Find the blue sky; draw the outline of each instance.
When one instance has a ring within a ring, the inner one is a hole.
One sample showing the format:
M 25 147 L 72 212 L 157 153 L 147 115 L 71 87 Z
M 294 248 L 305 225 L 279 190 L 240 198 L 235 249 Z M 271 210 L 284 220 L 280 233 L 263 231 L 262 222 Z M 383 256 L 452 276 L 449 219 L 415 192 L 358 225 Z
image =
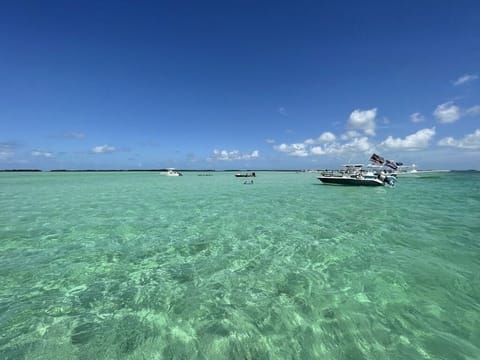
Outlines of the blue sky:
M 372 152 L 394 160 L 417 164 L 418 168 L 480 169 L 480 1 L 124 1 L 13 1 L 0 4 L 0 168 L 81 169 L 139 169 L 173 167 L 187 169 L 291 169 L 332 168 L 347 162 L 367 162 Z

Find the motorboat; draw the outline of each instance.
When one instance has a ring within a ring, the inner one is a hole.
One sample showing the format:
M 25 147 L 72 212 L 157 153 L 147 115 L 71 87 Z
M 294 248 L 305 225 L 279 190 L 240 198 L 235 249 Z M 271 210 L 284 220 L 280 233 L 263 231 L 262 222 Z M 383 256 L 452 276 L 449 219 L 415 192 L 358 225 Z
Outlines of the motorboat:
M 415 164 L 411 164 L 413 165 L 405 165 L 399 166 L 397 174 L 402 177 L 424 178 L 439 177 L 444 174 L 450 172 L 450 170 L 419 170 L 417 169 Z
M 235 177 L 256 177 L 256 176 L 255 172 L 249 172 L 251 173 L 246 172 L 244 173 L 237 173 L 236 172 Z
M 327 184 L 339 185 L 362 186 L 382 186 L 387 185 L 394 186 L 397 178 L 393 175 L 389 175 L 384 171 L 374 172 L 369 169 L 364 169 L 364 164 L 346 164 L 342 170 L 326 170 L 322 172 L 320 176 L 317 177 L 322 183 Z
M 178 171 L 173 168 L 169 168 L 164 174 L 166 176 L 173 176 L 171 177 L 179 176 L 183 176 L 183 174 L 182 173 Z

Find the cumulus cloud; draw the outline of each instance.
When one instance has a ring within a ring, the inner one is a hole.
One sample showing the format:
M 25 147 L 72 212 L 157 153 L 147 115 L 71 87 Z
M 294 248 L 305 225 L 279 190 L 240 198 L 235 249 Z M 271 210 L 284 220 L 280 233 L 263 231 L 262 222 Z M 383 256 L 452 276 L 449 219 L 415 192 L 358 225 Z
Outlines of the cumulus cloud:
M 452 85 L 457 86 L 474 81 L 478 79 L 478 75 L 474 74 L 466 74 L 462 76 L 461 76 L 452 83 L 454 84 Z
M 304 141 L 303 144 L 308 145 L 322 144 L 331 143 L 335 141 L 336 140 L 336 136 L 333 133 L 329 132 L 324 132 L 316 139 L 310 138 Z
M 308 156 L 307 145 L 303 143 L 286 144 L 284 143 L 282 144 L 274 147 L 275 150 L 286 153 L 291 156 L 301 157 L 305 157 Z
M 320 146 L 316 146 L 311 148 L 310 149 L 310 153 L 313 155 L 317 156 L 321 155 L 325 155 L 328 153 Z
M 367 153 L 373 151 L 373 145 L 369 141 L 368 136 L 361 136 L 363 137 L 358 137 L 351 139 L 347 142 L 342 144 L 340 143 L 332 143 L 324 146 L 323 149 L 325 154 L 330 155 L 339 155 L 361 153 Z
M 342 144 L 335 141 L 336 138 L 334 134 L 330 133 L 324 133 L 325 136 L 320 136 L 316 141 L 312 141 L 312 139 L 306 139 L 303 143 L 283 144 L 274 147 L 274 149 L 280 152 L 283 152 L 290 156 L 300 157 L 330 155 L 340 155 L 360 152 L 364 153 L 372 151 L 373 147 L 366 136 L 354 138 L 347 142 Z
M 335 141 L 336 140 L 336 136 L 333 133 L 329 132 L 323 132 L 318 138 L 318 142 L 323 144 L 324 143 L 330 143 Z
M 266 139 L 265 141 L 269 144 L 274 144 L 276 141 L 273 139 Z
M 358 131 L 352 130 L 350 130 L 341 135 L 341 139 L 345 141 L 347 141 L 347 140 L 359 137 L 361 137 L 361 135 Z
M 389 150 L 417 150 L 426 148 L 436 132 L 434 127 L 430 129 L 427 128 L 420 130 L 413 134 L 407 136 L 403 139 L 399 138 L 394 138 L 390 136 L 380 144 L 380 146 Z
M 346 126 L 350 129 L 363 131 L 367 136 L 375 136 L 375 128 L 376 126 L 375 121 L 378 109 L 374 108 L 369 110 L 355 110 L 351 113 Z
M 259 158 L 260 154 L 258 150 L 255 150 L 250 153 L 241 153 L 237 150 L 230 151 L 224 150 L 219 150 L 215 149 L 210 157 L 210 160 L 228 161 L 239 160 L 249 160 Z
M 363 153 L 370 152 L 373 148 L 367 137 L 359 137 L 361 138 L 356 138 L 352 140 L 352 141 L 342 145 L 341 148 L 341 152 L 344 153 L 356 153 L 361 152 Z
M 448 137 L 441 139 L 438 143 L 439 146 L 443 146 L 454 147 L 464 149 L 476 150 L 480 149 L 480 129 L 476 129 L 474 133 L 467 135 L 462 139 L 457 140 L 452 137 Z
M 410 120 L 415 123 L 422 122 L 426 119 L 425 118 L 421 113 L 417 112 L 410 114 Z
M 331 153 L 336 146 L 335 142 L 336 138 L 335 134 L 328 131 L 323 133 L 316 139 L 311 138 L 307 139 L 300 143 L 286 144 L 282 144 L 272 147 L 276 150 L 287 154 L 290 156 L 302 157 L 306 157 L 312 155 L 323 155 L 329 153 Z
M 115 147 L 104 144 L 106 145 L 96 146 L 90 150 L 92 151 L 90 152 L 97 154 L 106 153 L 110 153 L 115 151 L 116 149 Z
M 454 101 L 448 101 L 448 102 L 438 105 L 435 110 L 433 114 L 441 123 L 452 123 L 460 119 L 461 115 L 461 111 L 459 107 L 452 102 Z
M 444 103 L 437 106 L 433 114 L 441 123 L 452 123 L 458 120 L 463 117 L 468 116 L 475 116 L 480 115 L 480 105 L 475 105 L 469 108 L 463 109 L 453 103 L 453 100 L 448 102 Z
M 50 152 L 42 151 L 32 151 L 31 155 L 35 157 L 51 158 L 54 157 L 54 154 Z

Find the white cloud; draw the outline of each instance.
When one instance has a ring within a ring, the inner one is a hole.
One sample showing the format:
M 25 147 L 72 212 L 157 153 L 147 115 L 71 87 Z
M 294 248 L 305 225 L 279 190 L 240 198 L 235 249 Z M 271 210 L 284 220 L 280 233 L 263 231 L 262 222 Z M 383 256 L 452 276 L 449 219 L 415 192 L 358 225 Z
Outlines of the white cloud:
M 0 143 L 0 161 L 3 161 L 11 159 L 15 156 L 14 146 L 10 144 L 6 143 Z
M 341 147 L 342 151 L 340 152 L 345 153 L 367 152 L 369 152 L 372 150 L 372 146 L 369 142 L 367 137 L 359 137 L 361 138 L 356 138 L 354 139 L 350 142 L 342 145 Z
M 266 139 L 266 142 L 269 144 L 274 144 L 276 141 L 273 139 Z
M 461 116 L 461 112 L 460 108 L 453 103 L 453 101 L 448 101 L 448 102 L 438 105 L 435 110 L 433 114 L 441 123 L 452 123 L 458 120 Z
M 477 129 L 474 133 L 466 135 L 461 141 L 461 146 L 462 148 L 471 149 L 480 149 L 480 129 Z
M 329 132 L 323 132 L 318 138 L 318 142 L 321 143 L 328 143 L 333 142 L 336 140 L 336 136 L 333 133 Z
M 480 105 L 476 105 L 472 107 L 471 107 L 466 110 L 466 114 L 471 116 L 480 115 Z
M 456 121 L 465 116 L 475 116 L 480 114 L 480 105 L 475 105 L 471 107 L 466 109 L 462 109 L 458 106 L 453 103 L 453 100 L 445 103 L 438 105 L 433 114 L 441 123 L 452 123 Z
M 286 153 L 290 156 L 301 157 L 328 155 L 338 155 L 362 152 L 361 153 L 372 151 L 373 147 L 369 142 L 366 136 L 355 138 L 343 145 L 332 140 L 336 138 L 334 134 L 330 133 L 324 136 L 322 145 L 317 145 L 318 141 L 312 141 L 312 139 L 306 139 L 303 143 L 283 144 L 274 147 L 275 150 Z M 329 143 L 325 141 L 329 139 Z
M 307 146 L 305 144 L 301 143 L 296 143 L 288 145 L 283 143 L 283 144 L 276 146 L 274 146 L 274 149 L 281 152 L 284 152 L 291 156 L 304 157 L 308 156 Z
M 439 146 L 450 146 L 455 147 L 458 145 L 458 141 L 456 140 L 452 137 L 448 137 L 441 139 L 438 143 Z
M 364 136 L 360 137 L 354 138 L 347 142 L 342 144 L 335 142 L 324 145 L 322 149 L 311 149 L 312 155 L 341 155 L 359 153 L 367 153 L 373 151 L 373 145 L 369 142 L 368 137 Z
M 35 157 L 39 157 L 50 158 L 54 157 L 54 154 L 50 152 L 42 151 L 32 151 L 31 155 Z
M 324 132 L 316 139 L 311 138 L 307 139 L 302 143 L 305 145 L 309 145 L 322 144 L 331 143 L 335 141 L 336 140 L 336 136 L 333 133 L 329 132 Z
M 477 80 L 478 79 L 478 75 L 474 74 L 466 74 L 456 79 L 458 80 L 453 81 L 453 85 L 456 86 L 460 85 Z
M 313 155 L 324 155 L 328 153 L 320 146 L 315 146 L 310 149 L 310 153 Z
M 277 109 L 277 112 L 281 115 L 286 117 L 287 115 L 288 117 L 288 114 L 285 108 L 283 107 L 281 107 Z
M 426 119 L 425 118 L 421 113 L 417 112 L 410 114 L 410 120 L 415 123 L 422 122 Z
M 350 139 L 356 138 L 361 136 L 360 133 L 354 130 L 350 130 L 341 135 L 341 139 L 345 141 L 349 140 Z
M 219 150 L 215 149 L 209 159 L 212 160 L 226 161 L 241 160 L 247 160 L 259 158 L 260 154 L 258 150 L 255 150 L 250 153 L 241 153 L 237 150 L 230 151 L 224 150 Z
M 115 151 L 116 149 L 115 147 L 104 144 L 106 145 L 97 146 L 91 149 L 91 152 L 94 153 L 98 154 L 105 153 L 110 153 Z
M 348 128 L 351 129 L 363 130 L 366 135 L 371 136 L 375 136 L 375 120 L 377 112 L 376 108 L 368 110 L 354 110 L 350 115 L 347 125 Z
M 463 139 L 457 140 L 452 137 L 448 137 L 441 139 L 437 144 L 441 146 L 446 146 L 459 148 L 464 149 L 471 149 L 475 150 L 480 149 L 480 129 L 477 129 L 474 133 L 466 135 Z
M 380 146 L 390 150 L 417 150 L 422 149 L 427 147 L 430 141 L 436 133 L 434 126 L 433 128 L 429 129 L 428 128 L 420 130 L 413 134 L 407 136 L 403 139 L 399 138 L 394 138 L 390 136 L 380 144 Z

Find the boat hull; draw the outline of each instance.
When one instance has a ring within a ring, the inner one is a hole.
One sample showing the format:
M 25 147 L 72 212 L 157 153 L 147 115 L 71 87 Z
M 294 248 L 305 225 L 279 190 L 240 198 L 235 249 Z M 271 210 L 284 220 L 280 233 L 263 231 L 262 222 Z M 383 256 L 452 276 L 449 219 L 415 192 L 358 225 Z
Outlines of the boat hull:
M 235 177 L 242 177 L 240 178 L 249 177 L 256 177 L 256 176 L 255 172 L 251 172 L 253 173 L 239 173 L 235 174 Z
M 346 177 L 326 176 L 321 176 L 317 178 L 323 183 L 334 185 L 360 186 L 384 186 L 385 184 L 384 182 L 378 179 L 363 179 Z

